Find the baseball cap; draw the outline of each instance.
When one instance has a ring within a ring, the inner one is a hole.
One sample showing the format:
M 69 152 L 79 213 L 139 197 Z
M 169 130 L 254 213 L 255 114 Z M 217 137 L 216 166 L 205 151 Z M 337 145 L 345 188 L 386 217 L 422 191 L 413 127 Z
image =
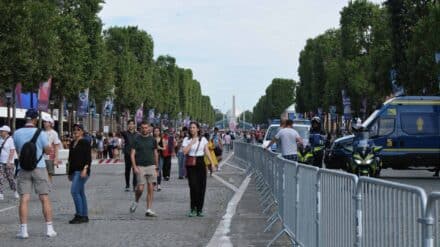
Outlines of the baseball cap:
M 38 111 L 37 111 L 34 109 L 28 109 L 25 114 L 26 119 L 34 119 L 38 118 L 39 114 Z
M 46 114 L 42 115 L 42 121 L 48 122 L 52 124 L 54 124 L 54 120 L 53 119 L 50 115 Z
M 5 125 L 4 124 L 1 128 L 0 126 L 0 131 L 5 131 L 9 133 L 10 131 L 11 133 L 11 130 L 9 126 Z

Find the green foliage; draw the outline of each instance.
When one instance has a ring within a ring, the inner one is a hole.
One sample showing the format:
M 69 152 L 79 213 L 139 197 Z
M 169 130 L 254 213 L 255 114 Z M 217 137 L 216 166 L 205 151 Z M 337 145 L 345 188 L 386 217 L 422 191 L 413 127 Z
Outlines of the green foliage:
M 383 102 L 386 96 L 392 93 L 389 75 L 393 67 L 398 70 L 398 80 L 405 88 L 407 94 L 420 94 L 424 92 L 429 95 L 439 94 L 437 78 L 439 74 L 439 65 L 435 64 L 434 53 L 440 51 L 439 42 L 440 36 L 438 26 L 440 26 L 439 13 L 439 5 L 429 1 L 389 0 L 385 6 L 379 6 L 365 0 L 349 1 L 348 6 L 341 11 L 340 28 L 335 30 L 330 30 L 315 38 L 308 40 L 300 55 L 298 72 L 300 79 L 296 93 L 296 102 L 297 110 L 301 112 L 316 111 L 318 107 L 323 107 L 323 111 L 328 111 L 330 105 L 335 105 L 338 112 L 342 113 L 341 90 L 345 89 L 351 99 L 352 109 L 356 115 L 361 115 L 361 101 L 366 100 L 368 107 L 367 112 L 372 112 L 374 106 Z
M 290 79 L 286 79 L 274 78 L 272 82 L 266 89 L 265 95 L 261 97 L 253 109 L 253 115 L 252 117 L 253 123 L 266 123 L 268 119 L 275 118 L 279 118 L 283 111 L 295 101 L 295 94 L 296 82 Z

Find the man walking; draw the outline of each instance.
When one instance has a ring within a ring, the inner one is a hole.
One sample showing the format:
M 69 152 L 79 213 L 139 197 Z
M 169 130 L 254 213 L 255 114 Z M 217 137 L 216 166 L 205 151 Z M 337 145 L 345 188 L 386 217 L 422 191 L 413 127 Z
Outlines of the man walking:
M 46 166 L 48 173 L 49 182 L 50 182 L 49 186 L 51 187 L 52 183 L 52 176 L 54 175 L 55 167 L 55 166 L 58 167 L 59 163 L 58 155 L 58 151 L 61 145 L 61 141 L 60 140 L 57 132 L 53 129 L 54 121 L 51 116 L 45 115 L 42 117 L 43 123 L 44 131 L 48 137 L 50 150 L 49 154 L 44 156 L 45 160 Z
M 128 127 L 127 131 L 122 132 L 122 136 L 124 140 L 124 150 L 125 172 L 125 191 L 129 191 L 130 185 L 130 174 L 133 168 L 132 169 L 131 154 L 131 150 L 133 147 L 134 141 L 138 133 L 136 130 L 136 125 L 134 120 L 130 119 L 127 123 Z M 134 191 L 137 183 L 136 179 L 136 175 L 133 170 L 133 179 L 132 183 L 133 187 L 133 191 Z
M 303 140 L 295 129 L 293 129 L 293 122 L 291 119 L 287 119 L 289 120 L 286 120 L 285 127 L 279 130 L 279 131 L 271 141 L 266 147 L 266 150 L 270 148 L 272 144 L 279 140 L 280 141 L 281 151 L 282 157 L 289 160 L 296 161 L 297 161 L 297 143 L 302 144 L 303 144 Z
M 4 199 L 3 189 L 4 185 L 4 180 L 7 179 L 9 183 L 10 188 L 14 193 L 15 198 L 18 200 L 19 196 L 16 189 L 16 183 L 14 177 L 14 166 L 15 146 L 12 137 L 8 135 L 11 131 L 9 127 L 5 125 L 0 128 L 0 200 Z
M 153 201 L 154 182 L 156 181 L 158 166 L 158 155 L 156 142 L 154 138 L 151 134 L 150 124 L 144 120 L 141 124 L 141 133 L 135 138 L 131 152 L 131 160 L 133 169 L 137 177 L 137 184 L 135 192 L 135 201 L 131 203 L 130 210 L 131 213 L 135 212 L 140 198 L 143 192 L 145 183 L 147 186 L 147 197 L 146 201 L 147 209 L 145 216 L 150 217 L 156 217 L 157 215 L 151 210 Z
M 32 170 L 23 170 L 19 164 L 19 171 L 17 177 L 17 188 L 20 196 L 19 207 L 20 228 L 16 238 L 29 238 L 27 227 L 28 213 L 28 209 L 32 188 L 38 194 L 41 202 L 47 230 L 46 235 L 48 237 L 54 237 L 58 234 L 54 230 L 52 222 L 52 209 L 48 194 L 49 193 L 48 176 L 45 161 L 41 159 L 43 153 L 49 154 L 50 149 L 47 135 L 43 130 L 38 134 L 36 126 L 39 113 L 35 109 L 30 109 L 25 113 L 26 120 L 26 124 L 24 128 L 19 129 L 15 132 L 13 137 L 15 146 L 19 154 L 20 153 L 25 143 L 31 141 L 36 133 L 38 136 L 35 143 L 36 149 L 36 155 L 37 161 L 36 168 Z

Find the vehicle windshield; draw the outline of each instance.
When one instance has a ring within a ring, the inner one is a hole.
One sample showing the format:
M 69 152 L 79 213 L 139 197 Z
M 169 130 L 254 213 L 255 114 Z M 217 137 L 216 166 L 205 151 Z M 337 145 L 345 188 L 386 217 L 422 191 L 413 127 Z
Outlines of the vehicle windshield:
M 309 132 L 310 127 L 308 126 L 301 126 L 295 125 L 294 124 L 293 129 L 295 129 L 304 141 L 308 141 L 309 139 L 310 130 Z
M 273 139 L 278 132 L 280 128 L 279 126 L 271 126 L 267 131 L 266 139 L 265 140 L 269 141 Z
M 363 127 L 366 128 L 370 125 L 371 122 L 378 116 L 379 112 L 379 110 L 375 110 L 362 124 Z

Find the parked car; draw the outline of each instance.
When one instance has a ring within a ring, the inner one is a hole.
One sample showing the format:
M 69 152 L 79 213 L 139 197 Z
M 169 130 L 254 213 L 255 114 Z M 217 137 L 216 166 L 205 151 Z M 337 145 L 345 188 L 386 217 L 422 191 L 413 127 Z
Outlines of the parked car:
M 430 169 L 440 166 L 440 97 L 436 96 L 403 96 L 390 99 L 384 103 L 382 107 L 371 114 L 369 118 L 362 123 L 362 127 L 368 129 L 370 134 L 370 138 L 376 146 L 384 147 L 379 154 L 383 162 L 383 168 L 403 169 L 414 168 L 425 168 Z M 343 168 L 346 160 L 351 154 L 344 150 L 344 147 L 352 144 L 354 136 L 350 135 L 336 140 L 332 145 L 329 152 L 326 153 L 325 160 L 326 167 L 336 169 Z
M 271 124 L 267 130 L 264 138 L 262 146 L 266 147 L 275 136 L 278 132 L 280 128 L 280 124 Z M 293 127 L 298 133 L 302 138 L 304 140 L 304 144 L 307 145 L 309 139 L 310 129 L 310 125 L 306 124 L 294 124 Z M 277 147 L 277 143 L 275 143 L 271 146 L 271 150 L 274 152 L 280 152 Z

